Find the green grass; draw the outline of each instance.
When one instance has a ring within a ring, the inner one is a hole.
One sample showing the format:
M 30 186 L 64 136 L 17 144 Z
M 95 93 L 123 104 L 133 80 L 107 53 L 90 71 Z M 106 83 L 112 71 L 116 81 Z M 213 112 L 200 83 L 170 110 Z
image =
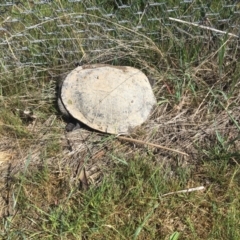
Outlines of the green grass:
M 183 19 L 183 16 L 192 16 L 185 21 L 199 21 L 205 13 L 219 13 L 218 17 L 210 15 L 209 20 L 214 28 L 235 33 L 236 29 L 230 27 L 240 23 L 234 12 L 238 7 L 227 7 L 218 1 L 185 3 L 171 11 L 176 5 L 175 1 L 170 1 L 166 4 L 147 7 L 146 1 L 121 1 L 127 5 L 132 3 L 132 8 L 122 9 L 117 7 L 115 1 L 89 1 L 85 4 L 59 0 L 46 4 L 33 4 L 29 1 L 7 8 L 6 13 L 0 16 L 0 27 L 7 29 L 0 41 L 0 191 L 0 239 L 162 239 L 166 240 L 187 239 L 240 239 L 240 199 L 240 162 L 239 71 L 240 67 L 239 50 L 236 39 L 184 24 L 170 22 L 167 17 Z M 158 105 L 150 120 L 134 132 L 133 138 L 161 145 L 186 152 L 189 156 L 179 154 L 117 139 L 113 136 L 106 136 L 86 130 L 76 134 L 66 134 L 64 130 L 65 122 L 56 107 L 56 86 L 61 74 L 73 69 L 76 62 L 87 63 L 108 63 L 116 65 L 130 65 L 140 68 L 149 76 L 155 79 L 154 91 L 158 101 Z M 223 25 L 216 20 L 229 18 L 231 26 Z M 204 190 L 190 192 L 182 191 L 204 185 Z M 90 9 L 100 3 L 106 9 Z M 147 21 L 156 17 L 163 16 L 161 20 Z M 89 185 L 87 187 L 82 183 L 87 179 Z M 124 24 L 118 20 L 131 20 Z M 114 13 L 113 17 L 105 16 L 109 13 Z M 136 30 L 135 25 L 143 27 Z M 10 21 L 15 18 L 20 21 Z
M 200 176 L 193 176 L 196 171 L 190 171 L 182 167 L 177 168 L 174 177 L 169 178 L 170 170 L 159 166 L 154 166 L 145 159 L 138 157 L 128 162 L 127 166 L 120 163 L 116 164 L 114 169 L 108 178 L 104 179 L 99 187 L 92 187 L 84 193 L 76 188 L 70 187 L 67 179 L 63 179 L 57 174 L 52 173 L 48 168 L 44 167 L 36 172 L 29 172 L 30 168 L 20 177 L 14 179 L 16 207 L 17 211 L 16 215 L 5 220 L 5 225 L 2 234 L 13 238 L 22 235 L 29 239 L 82 239 L 86 238 L 95 239 L 168 239 L 174 231 L 178 231 L 183 239 L 230 239 L 238 239 L 240 235 L 237 227 L 240 219 L 238 214 L 239 204 L 238 194 L 239 190 L 239 169 L 223 161 L 220 166 L 214 162 L 202 163 Z M 181 189 L 181 185 L 188 186 L 194 181 L 196 185 L 200 185 L 203 177 L 209 182 L 204 192 L 182 193 L 166 196 L 162 196 L 163 194 Z M 22 230 L 21 226 L 25 226 Z

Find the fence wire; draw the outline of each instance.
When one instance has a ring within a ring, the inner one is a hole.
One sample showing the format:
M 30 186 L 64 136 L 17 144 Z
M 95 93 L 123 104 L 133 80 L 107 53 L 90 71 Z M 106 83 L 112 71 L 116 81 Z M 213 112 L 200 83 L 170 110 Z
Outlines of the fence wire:
M 34 0 L 30 1 L 16 0 L 9 1 L 1 0 L 0 7 L 0 53 L 1 69 L 8 70 L 18 67 L 33 67 L 37 72 L 45 71 L 47 66 L 52 68 L 63 64 L 75 62 L 87 57 L 87 62 L 96 62 L 107 61 L 107 57 L 113 59 L 122 58 L 120 53 L 126 53 L 143 42 L 143 38 L 148 40 L 161 47 L 166 46 L 173 39 L 184 39 L 185 44 L 193 44 L 192 40 L 197 38 L 204 45 L 209 45 L 212 39 L 222 39 L 226 34 L 205 29 L 197 26 L 208 26 L 240 37 L 240 3 L 231 1 L 205 1 L 185 0 L 173 1 L 122 0 L 104 0 L 100 1 L 82 0 Z M 232 37 L 229 41 L 228 50 L 235 49 L 238 42 L 238 37 Z M 186 22 L 176 22 L 176 18 Z M 195 27 L 188 23 L 195 23 Z

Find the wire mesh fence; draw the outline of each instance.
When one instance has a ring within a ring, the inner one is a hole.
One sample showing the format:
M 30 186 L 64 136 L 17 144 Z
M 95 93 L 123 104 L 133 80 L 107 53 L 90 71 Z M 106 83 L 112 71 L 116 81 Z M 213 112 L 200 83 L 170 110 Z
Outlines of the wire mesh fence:
M 132 56 L 140 51 L 142 58 L 148 59 L 148 55 L 154 47 L 167 50 L 169 55 L 180 53 L 182 48 L 187 48 L 197 42 L 198 57 L 210 50 L 217 50 L 223 43 L 223 39 L 228 39 L 226 48 L 229 52 L 239 50 L 238 39 L 240 32 L 240 3 L 231 1 L 204 1 L 184 0 L 172 1 L 122 0 L 60 0 L 56 1 L 48 0 L 21 1 L 17 0 L 8 1 L 2 0 L 0 4 L 0 53 L 1 69 L 7 71 L 19 67 L 29 67 L 35 71 L 40 72 L 48 71 L 64 64 L 70 64 L 81 61 L 90 62 L 110 62 L 126 60 L 130 53 Z M 215 29 L 204 29 L 203 26 Z M 151 48 L 144 48 L 150 44 Z M 235 34 L 231 37 L 228 33 Z M 192 52 L 192 57 L 197 54 Z M 131 57 L 129 61 L 135 61 Z

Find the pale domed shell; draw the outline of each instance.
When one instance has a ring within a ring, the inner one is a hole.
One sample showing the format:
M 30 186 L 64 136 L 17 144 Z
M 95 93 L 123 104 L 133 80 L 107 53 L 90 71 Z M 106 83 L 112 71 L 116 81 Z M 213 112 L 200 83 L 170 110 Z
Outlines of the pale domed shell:
M 69 73 L 62 83 L 60 96 L 62 103 L 69 114 L 74 118 L 85 124 L 91 128 L 99 131 L 114 134 L 128 134 L 132 129 L 146 121 L 156 103 L 155 97 L 148 79 L 145 74 L 136 68 L 124 66 L 116 66 L 101 64 L 97 64 L 93 65 L 86 65 L 77 67 Z

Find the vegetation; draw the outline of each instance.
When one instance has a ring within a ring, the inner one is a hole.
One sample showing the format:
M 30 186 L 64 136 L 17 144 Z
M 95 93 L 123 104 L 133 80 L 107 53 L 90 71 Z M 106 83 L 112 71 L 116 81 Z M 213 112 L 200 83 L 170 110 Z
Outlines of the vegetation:
M 239 113 L 240 95 L 239 89 L 240 69 L 238 38 L 227 33 L 239 34 L 239 28 L 238 5 L 231 5 L 226 1 L 171 1 L 154 4 L 147 1 L 70 1 L 59 0 L 42 2 L 40 1 L 0 5 L 0 13 L 0 190 L 0 239 L 172 239 L 240 239 L 240 183 L 240 117 Z M 103 63 L 134 66 L 143 70 L 155 83 L 153 87 L 158 103 L 150 119 L 130 136 L 135 139 L 160 145 L 186 153 L 186 155 L 141 144 L 83 129 L 68 133 L 64 131 L 65 122 L 56 106 L 56 92 L 59 78 L 79 63 Z M 200 26 L 192 26 L 191 22 L 199 22 Z M 202 29 L 207 26 L 215 29 Z M 219 33 L 214 30 L 220 30 L 226 33 Z M 187 21 L 180 23 L 175 19 Z

